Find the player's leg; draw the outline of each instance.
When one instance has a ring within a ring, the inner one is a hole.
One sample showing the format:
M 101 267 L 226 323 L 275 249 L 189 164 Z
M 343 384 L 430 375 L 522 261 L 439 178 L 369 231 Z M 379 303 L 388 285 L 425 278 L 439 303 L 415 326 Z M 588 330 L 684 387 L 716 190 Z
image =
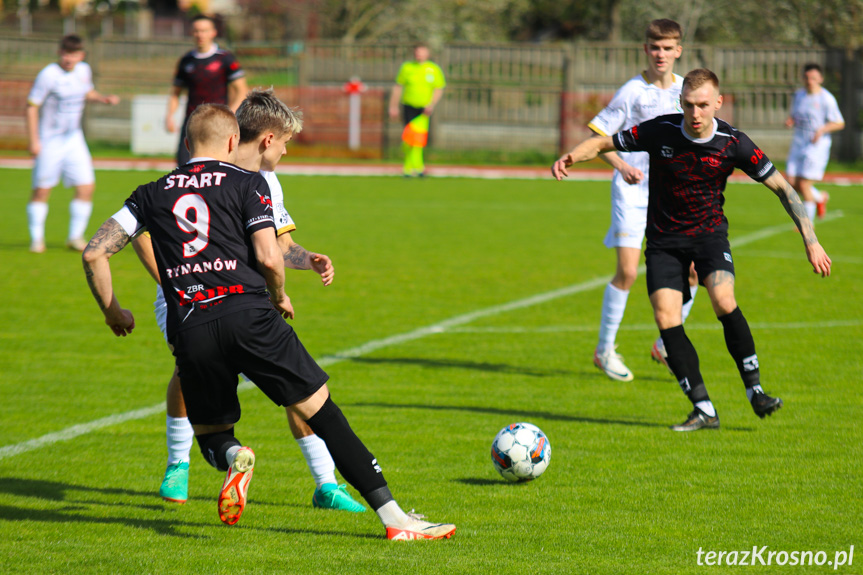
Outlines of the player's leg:
M 238 339 L 232 356 L 242 369 L 269 398 L 277 404 L 290 406 L 326 444 L 339 472 L 360 494 L 377 514 L 387 529 L 387 536 L 392 539 L 436 539 L 450 536 L 456 530 L 454 525 L 428 523 L 403 512 L 394 501 L 377 461 L 354 432 L 339 408 L 332 400 L 325 384 L 328 377 L 307 352 L 293 330 L 274 310 L 252 310 L 243 317 L 243 337 Z M 266 363 L 259 360 L 261 350 L 266 350 Z
M 325 384 L 312 395 L 291 406 L 327 444 L 338 469 L 348 482 L 356 488 L 376 513 L 385 527 L 388 539 L 397 540 L 430 539 L 449 538 L 455 531 L 455 525 L 423 521 L 421 517 L 403 512 L 393 497 L 376 459 L 356 435 L 338 406 L 331 399 Z
M 609 378 L 620 381 L 631 381 L 634 376 L 628 367 L 624 364 L 622 356 L 616 352 L 616 337 L 623 318 L 630 290 L 637 277 L 637 269 L 641 251 L 637 248 L 618 246 L 615 248 L 617 261 L 615 274 L 610 283 L 606 285 L 603 297 L 599 335 L 594 357 L 594 364 L 605 373 Z
M 657 250 L 649 248 L 646 252 L 647 275 L 647 287 L 654 313 L 654 318 L 667 351 L 666 361 L 684 393 L 693 405 L 693 410 L 684 422 L 671 428 L 676 431 L 692 431 L 704 428 L 719 428 L 719 420 L 709 396 L 701 373 L 699 360 L 696 350 L 687 336 L 681 321 L 683 304 L 689 295 L 688 280 L 691 258 L 685 252 Z
M 30 251 L 34 253 L 41 253 L 45 251 L 45 224 L 49 210 L 49 199 L 52 188 L 60 182 L 61 162 L 57 160 L 57 156 L 62 153 L 62 149 L 56 140 L 50 139 L 42 142 L 40 153 L 35 158 L 32 174 L 32 194 L 27 207 L 28 227 L 31 240 Z
M 291 431 L 298 444 L 316 484 L 316 488 L 312 499 L 314 507 L 343 510 L 354 512 L 363 512 L 367 509 L 352 498 L 343 485 L 338 485 L 335 474 L 335 464 L 325 443 L 294 410 L 286 407 L 287 417 Z
M 792 184 L 795 189 L 801 197 L 806 213 L 810 220 L 814 221 L 817 209 L 817 205 L 812 190 L 812 181 L 803 177 L 798 177 L 796 180 L 796 185 Z
M 698 290 L 698 277 L 693 264 L 690 268 L 689 279 L 689 285 L 690 299 L 683 304 L 681 315 L 681 323 L 685 324 L 693 306 L 695 296 Z M 667 354 L 661 335 L 655 341 L 651 353 L 651 359 L 666 366 L 673 376 L 673 373 L 668 365 L 666 360 Z
M 166 438 L 168 457 L 164 478 L 159 490 L 160 496 L 165 500 L 183 504 L 188 498 L 188 482 L 190 459 L 190 453 L 194 437 L 194 432 L 187 416 L 178 372 L 176 366 L 169 382 L 166 394 L 167 413 L 166 418 Z
M 87 244 L 84 238 L 92 211 L 95 186 L 95 177 L 91 156 L 82 132 L 70 136 L 65 145 L 62 173 L 64 182 L 68 185 L 75 188 L 75 195 L 69 206 L 70 216 L 69 231 L 66 246 L 77 251 L 83 251 Z
M 735 276 L 727 239 L 723 238 L 706 246 L 696 263 L 699 275 L 703 275 L 704 283 L 716 316 L 722 324 L 727 348 L 735 362 L 745 387 L 747 396 L 756 414 L 760 417 L 771 414 L 782 406 L 782 399 L 767 396 L 761 388 L 759 366 L 753 337 L 747 321 L 737 304 L 734 292 Z
M 616 337 L 623 318 L 630 290 L 636 279 L 646 220 L 646 201 L 643 207 L 639 206 L 641 195 L 646 192 L 638 186 L 630 186 L 615 177 L 612 187 L 611 223 L 603 243 L 606 247 L 615 249 L 616 257 L 615 275 L 604 290 L 598 341 L 594 356 L 594 364 L 612 379 L 619 381 L 630 381 L 635 377 L 623 361 L 623 357 L 616 352 Z

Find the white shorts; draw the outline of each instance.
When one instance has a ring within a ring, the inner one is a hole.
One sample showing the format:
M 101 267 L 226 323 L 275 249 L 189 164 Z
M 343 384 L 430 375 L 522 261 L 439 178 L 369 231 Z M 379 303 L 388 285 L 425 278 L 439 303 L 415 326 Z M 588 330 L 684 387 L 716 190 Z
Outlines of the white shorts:
M 58 184 L 62 175 L 64 185 L 70 187 L 92 184 L 95 180 L 92 158 L 81 130 L 72 133 L 50 138 L 41 142 L 41 149 L 35 160 L 32 176 L 32 188 L 52 188 Z
M 167 343 L 166 323 L 167 319 L 167 305 L 162 288 L 157 283 L 157 296 L 154 305 L 154 311 L 157 323 Z
M 800 145 L 793 142 L 788 155 L 786 169 L 787 177 L 792 178 L 799 177 L 814 181 L 822 181 L 830 154 L 831 141 L 822 139 L 817 142 Z
M 641 249 L 645 232 L 647 212 L 647 199 L 646 182 L 638 185 L 627 185 L 622 180 L 616 181 L 619 177 L 616 172 L 612 184 L 611 224 L 603 242 L 607 248 L 625 247 Z

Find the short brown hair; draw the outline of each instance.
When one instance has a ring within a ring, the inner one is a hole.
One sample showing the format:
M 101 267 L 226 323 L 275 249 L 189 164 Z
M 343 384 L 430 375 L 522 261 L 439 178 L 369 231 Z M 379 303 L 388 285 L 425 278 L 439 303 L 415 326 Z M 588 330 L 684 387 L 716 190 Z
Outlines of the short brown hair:
M 302 131 L 302 112 L 297 108 L 290 107 L 275 96 L 272 87 L 268 89 L 256 88 L 249 92 L 237 110 L 236 115 L 240 130 L 240 140 L 242 144 L 253 141 L 264 132 L 271 132 L 280 137 L 286 134 L 296 135 Z
M 668 19 L 657 19 L 650 22 L 645 33 L 646 40 L 657 40 L 672 39 L 680 42 L 682 37 L 682 31 L 680 25 L 675 21 Z
M 83 51 L 84 47 L 83 41 L 80 36 L 74 34 L 70 34 L 61 38 L 59 46 L 60 51 L 68 53 Z
M 682 89 L 687 89 L 694 90 L 699 88 L 706 83 L 711 83 L 718 91 L 719 87 L 719 80 L 715 73 L 708 69 L 704 68 L 699 68 L 691 71 L 684 77 Z
M 217 144 L 222 140 L 230 138 L 233 134 L 239 134 L 239 127 L 235 116 L 228 106 L 220 104 L 211 104 L 207 103 L 197 107 L 189 117 L 186 128 L 186 132 L 189 144 L 190 151 L 194 157 L 195 150 L 202 146 Z

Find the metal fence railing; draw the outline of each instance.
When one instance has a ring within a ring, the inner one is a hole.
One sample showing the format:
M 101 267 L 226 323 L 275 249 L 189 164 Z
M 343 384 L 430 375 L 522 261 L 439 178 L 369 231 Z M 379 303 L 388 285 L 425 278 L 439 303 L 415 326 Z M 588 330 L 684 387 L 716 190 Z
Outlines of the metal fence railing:
M 640 43 L 578 43 L 553 45 L 519 44 L 482 45 L 454 44 L 443 47 L 432 57 L 442 68 L 447 79 L 446 95 L 433 118 L 433 146 L 455 150 L 537 150 L 552 156 L 587 135 L 585 125 L 607 103 L 617 88 L 644 68 L 646 60 Z M 363 147 L 386 156 L 399 146 L 400 125 L 386 115 L 386 102 L 400 63 L 413 56 L 410 44 L 349 44 L 316 40 L 305 44 L 245 43 L 230 46 L 247 72 L 250 85 L 274 86 L 305 109 L 307 124 L 298 145 L 339 148 L 347 146 L 347 99 L 340 87 L 352 77 L 359 77 L 371 89 L 363 95 Z M 757 133 L 759 143 L 775 158 L 785 154 L 790 136 L 783 126 L 793 90 L 799 86 L 802 65 L 813 60 L 826 68 L 827 86 L 839 100 L 848 128 L 835 138 L 834 150 L 848 160 L 860 157 L 863 96 L 863 54 L 816 48 L 731 46 L 686 46 L 677 68 L 682 74 L 695 67 L 708 66 L 719 75 L 727 101 L 721 115 L 745 131 Z M 127 102 L 136 94 L 167 94 L 178 58 L 192 46 L 187 39 L 129 40 L 114 37 L 91 40 L 86 46 L 98 89 L 121 94 Z M 0 35 L 0 140 L 7 146 L 23 146 L 23 108 L 27 90 L 40 69 L 56 58 L 57 37 Z M 123 105 L 116 108 L 94 107 L 88 110 L 87 127 L 89 139 L 128 142 L 131 107 Z

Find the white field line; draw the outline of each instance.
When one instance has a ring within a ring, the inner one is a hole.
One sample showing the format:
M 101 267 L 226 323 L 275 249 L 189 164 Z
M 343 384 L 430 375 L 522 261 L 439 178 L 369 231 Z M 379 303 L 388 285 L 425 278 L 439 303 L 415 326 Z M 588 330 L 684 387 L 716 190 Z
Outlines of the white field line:
M 589 325 L 569 325 L 526 327 L 517 326 L 479 327 L 455 327 L 447 329 L 444 333 L 451 334 L 529 334 L 595 332 L 598 327 L 594 324 Z M 816 329 L 854 327 L 863 325 L 863 320 L 827 320 L 829 321 L 806 322 L 749 322 L 751 329 L 778 330 L 803 329 Z M 686 331 L 705 330 L 722 330 L 722 323 L 715 322 L 713 323 L 686 323 Z M 636 324 L 624 325 L 620 326 L 620 331 L 656 331 L 656 324 Z
M 452 317 L 432 325 L 415 329 L 409 332 L 371 341 L 356 347 L 347 349 L 332 355 L 324 356 L 317 361 L 321 367 L 327 367 L 349 359 L 366 355 L 380 349 L 423 338 L 433 334 L 442 333 L 482 318 L 496 315 L 541 304 L 561 298 L 605 286 L 611 278 L 599 277 L 562 288 L 546 292 L 500 305 L 485 308 Z M 76 425 L 26 441 L 0 447 L 0 459 L 17 455 L 93 432 L 102 428 L 155 415 L 165 410 L 165 403 L 161 402 L 152 406 L 113 415 L 89 422 Z M 777 234 L 791 231 L 790 222 L 780 225 L 769 227 L 735 239 L 731 241 L 732 247 L 740 247 Z M 826 222 L 840 218 L 845 214 L 837 210 L 828 213 L 822 222 Z M 242 390 L 251 388 L 253 384 L 245 382 L 238 387 Z M 801 265 L 805 265 L 805 254 L 801 248 Z M 645 270 L 644 265 L 639 267 L 638 273 L 643 274 Z

